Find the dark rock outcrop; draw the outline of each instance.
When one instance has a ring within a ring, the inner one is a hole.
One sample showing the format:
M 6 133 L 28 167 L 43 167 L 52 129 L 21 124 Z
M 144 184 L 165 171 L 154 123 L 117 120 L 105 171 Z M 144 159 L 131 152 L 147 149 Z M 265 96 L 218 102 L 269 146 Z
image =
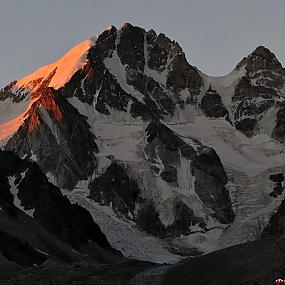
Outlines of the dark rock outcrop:
M 121 214 L 128 217 L 134 216 L 135 206 L 137 199 L 138 199 L 139 189 L 135 181 L 132 180 L 127 174 L 122 166 L 115 162 L 112 162 L 110 166 L 106 170 L 103 174 L 89 183 L 90 194 L 89 197 L 101 205 L 106 206 L 110 206 L 112 203 L 112 207 L 117 214 Z
M 262 233 L 262 237 L 265 238 L 272 237 L 276 237 L 284 236 L 285 232 L 285 200 L 283 200 L 276 213 L 271 216 L 269 223 Z
M 269 178 L 270 178 L 270 180 L 276 183 L 281 182 L 285 181 L 284 180 L 284 176 L 283 173 L 274 173 L 276 174 L 271 174 Z
M 144 48 L 144 44 L 145 32 L 142 28 L 136 27 L 128 23 L 125 23 L 122 28 L 120 33 L 120 37 L 117 48 L 119 56 L 123 64 L 127 64 L 130 68 L 141 71 L 143 72 L 145 63 Z
M 169 228 L 168 226 L 168 231 L 172 234 L 170 235 L 176 236 L 182 233 L 183 235 L 193 234 L 193 231 L 191 230 L 191 226 L 199 224 L 198 225 L 198 226 L 206 231 L 206 225 L 205 221 L 201 218 L 200 217 L 196 217 L 192 209 L 186 205 L 183 201 L 178 200 L 174 205 L 175 219 L 173 223 Z
M 147 200 L 140 202 L 139 206 L 136 219 L 136 222 L 141 229 L 153 235 L 158 236 L 162 238 L 167 238 L 165 237 L 169 236 L 169 232 L 167 232 L 165 227 L 161 221 L 159 217 L 159 213 L 156 210 L 152 202 L 150 201 L 145 201 Z
M 218 156 L 214 150 L 210 148 L 206 148 L 200 153 L 199 153 L 194 161 L 194 169 L 193 173 L 195 178 L 195 190 L 198 195 L 207 207 L 208 207 L 214 211 L 214 217 L 218 219 L 221 223 L 225 223 L 225 224 L 233 222 L 234 218 L 234 215 L 231 204 L 231 201 L 228 190 L 224 187 L 227 182 L 227 177 L 223 167 L 220 160 Z
M 277 173 L 275 174 L 271 174 L 269 179 L 275 183 L 273 190 L 269 195 L 276 198 L 279 195 L 281 195 L 284 189 L 283 183 L 284 179 L 284 177 L 283 173 Z
M 209 117 L 220 118 L 226 117 L 227 120 L 229 115 L 229 114 L 227 110 L 224 106 L 220 96 L 217 92 L 217 91 L 209 87 L 209 88 L 206 92 L 201 101 L 201 108 L 204 113 Z
M 253 118 L 243 118 L 236 122 L 235 121 L 235 126 L 237 130 L 241 132 L 248 137 L 251 137 L 257 133 L 258 123 L 257 119 Z
M 266 237 L 283 236 L 285 233 L 285 200 L 283 200 L 278 209 L 271 217 L 269 221 L 269 223 L 265 228 L 262 234 L 262 237 Z M 279 195 L 281 195 L 284 189 L 284 177 L 283 173 L 275 173 L 270 175 L 270 180 L 274 182 L 275 184 L 273 190 L 269 195 L 275 198 Z
M 282 101 L 279 105 L 279 108 L 277 113 L 277 117 L 276 124 L 273 131 L 272 136 L 276 139 L 283 143 L 285 142 L 285 103 L 283 102 Z

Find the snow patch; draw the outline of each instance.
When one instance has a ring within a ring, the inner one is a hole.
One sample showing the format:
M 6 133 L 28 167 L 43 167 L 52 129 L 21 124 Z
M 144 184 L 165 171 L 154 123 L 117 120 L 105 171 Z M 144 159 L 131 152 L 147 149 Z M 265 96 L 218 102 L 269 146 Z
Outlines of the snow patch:
M 19 191 L 15 183 L 16 178 L 14 175 L 13 177 L 9 177 L 10 191 L 11 193 L 14 197 L 14 205 L 19 209 L 24 212 L 28 215 L 33 218 L 34 216 L 35 209 L 26 210 L 21 204 L 21 200 L 18 197 L 18 193 Z
M 123 65 L 118 55 L 116 50 L 114 50 L 111 56 L 104 59 L 104 63 L 107 68 L 112 75 L 116 78 L 119 84 L 124 91 L 132 96 L 142 103 L 144 104 L 144 99 L 143 95 L 132 86 L 127 83 L 126 78 L 126 65 Z

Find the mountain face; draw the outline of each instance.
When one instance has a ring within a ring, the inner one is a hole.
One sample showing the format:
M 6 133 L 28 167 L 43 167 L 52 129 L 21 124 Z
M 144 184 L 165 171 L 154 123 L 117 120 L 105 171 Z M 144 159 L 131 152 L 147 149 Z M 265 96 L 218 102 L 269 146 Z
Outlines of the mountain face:
M 125 256 L 162 263 L 179 261 L 182 255 L 194 255 L 208 252 L 231 245 L 257 239 L 273 231 L 278 223 L 284 224 L 283 205 L 284 195 L 282 185 L 271 196 L 275 184 L 269 178 L 272 173 L 282 173 L 285 165 L 284 144 L 284 70 L 273 53 L 264 47 L 259 47 L 239 63 L 232 73 L 226 76 L 214 78 L 201 73 L 197 68 L 189 64 L 181 47 L 164 35 L 126 24 L 120 30 L 112 26 L 97 37 L 79 44 L 58 61 L 42 68 L 21 80 L 13 82 L 0 91 L 0 139 L 3 150 L 15 152 L 19 157 L 35 161 L 39 168 L 56 186 L 48 186 L 43 195 L 48 195 L 49 187 L 60 187 L 63 194 L 60 199 L 81 205 L 75 214 L 71 204 L 63 215 L 73 216 L 75 223 L 82 225 L 79 221 L 88 213 L 86 228 L 74 241 L 78 243 L 85 242 L 89 234 L 96 239 L 87 223 L 98 224 L 113 247 L 123 252 Z M 46 200 L 36 199 L 29 185 L 18 194 L 28 196 L 21 201 L 28 209 L 41 208 L 44 216 Z M 61 233 L 66 238 L 62 228 L 53 229 L 43 216 L 40 220 L 50 231 Z M 283 225 L 278 231 L 279 235 L 283 234 Z M 43 185 L 50 184 L 44 177 Z
M 1 224 L 6 226 L 1 228 L 1 246 L 0 250 L 7 259 L 22 265 L 39 265 L 48 260 L 59 260 L 67 262 L 89 260 L 93 260 L 99 263 L 109 263 L 118 262 L 123 259 L 120 254 L 112 249 L 106 237 L 101 231 L 99 227 L 93 220 L 89 212 L 80 206 L 73 204 L 61 193 L 60 189 L 49 182 L 36 163 L 26 159 L 21 159 L 14 153 L 10 152 L 0 151 L 0 158 L 1 162 L 0 171 L 0 216 Z

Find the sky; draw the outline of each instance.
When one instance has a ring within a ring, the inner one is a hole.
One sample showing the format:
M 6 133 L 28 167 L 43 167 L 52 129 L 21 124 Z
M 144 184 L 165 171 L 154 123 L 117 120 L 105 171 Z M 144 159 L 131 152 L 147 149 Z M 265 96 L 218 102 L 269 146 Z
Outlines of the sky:
M 0 0 L 0 34 L 1 38 L 0 67 L 0 86 L 2 87 L 13 80 L 19 79 L 40 67 L 58 59 L 69 49 L 79 42 L 100 33 L 110 25 L 121 27 L 125 21 L 148 30 L 152 28 L 158 33 L 162 32 L 182 46 L 189 62 L 208 75 L 221 76 L 229 73 L 242 58 L 250 53 L 259 45 L 264 45 L 274 52 L 281 63 L 285 66 L 285 0 L 154 0 L 15 0 Z

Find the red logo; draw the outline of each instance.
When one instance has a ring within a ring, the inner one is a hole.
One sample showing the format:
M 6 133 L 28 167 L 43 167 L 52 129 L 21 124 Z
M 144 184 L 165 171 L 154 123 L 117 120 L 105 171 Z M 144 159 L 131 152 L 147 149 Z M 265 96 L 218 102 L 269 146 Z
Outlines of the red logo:
M 285 279 L 276 279 L 275 282 L 275 284 L 279 285 L 280 284 L 285 284 Z

